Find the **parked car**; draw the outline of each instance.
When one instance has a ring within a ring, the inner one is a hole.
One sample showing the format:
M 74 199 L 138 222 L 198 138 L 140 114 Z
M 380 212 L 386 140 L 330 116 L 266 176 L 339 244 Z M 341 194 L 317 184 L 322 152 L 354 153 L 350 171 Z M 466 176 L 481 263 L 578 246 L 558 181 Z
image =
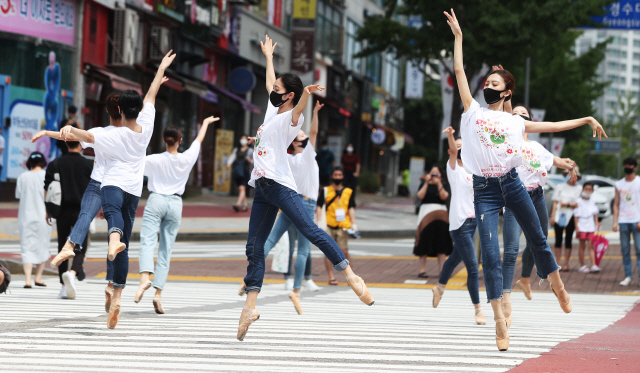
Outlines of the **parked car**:
M 577 184 L 582 185 L 588 181 L 594 185 L 594 192 L 591 198 L 594 200 L 600 212 L 598 216 L 600 220 L 613 214 L 613 202 L 615 195 L 615 180 L 609 178 L 596 175 L 582 175 L 582 179 Z M 561 175 L 555 174 L 550 176 L 544 187 L 545 195 L 545 199 L 549 214 L 551 214 L 553 203 L 552 199 L 556 186 L 565 182 L 565 178 Z

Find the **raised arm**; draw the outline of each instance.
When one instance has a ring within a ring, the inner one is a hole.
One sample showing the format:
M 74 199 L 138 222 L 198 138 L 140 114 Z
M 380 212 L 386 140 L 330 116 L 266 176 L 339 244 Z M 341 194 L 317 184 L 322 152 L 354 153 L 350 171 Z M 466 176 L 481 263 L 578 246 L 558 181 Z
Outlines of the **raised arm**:
M 60 130 L 59 139 L 66 141 L 81 141 L 87 143 L 94 143 L 94 135 L 87 131 L 70 126 L 72 125 L 68 125 L 64 127 Z
M 299 101 L 292 111 L 292 120 L 293 126 L 297 125 L 299 118 L 301 114 L 304 110 L 306 106 L 309 97 L 313 92 L 318 91 L 322 91 L 326 89 L 318 85 L 310 85 L 305 88 Z
M 176 56 L 176 54 L 172 54 L 172 49 L 165 56 L 162 61 L 159 67 L 155 77 L 151 84 L 149 89 L 144 99 L 144 103 L 149 102 L 155 106 L 155 100 L 159 89 L 161 85 L 165 80 L 164 76 L 165 70 L 169 67 Z
M 60 139 L 60 132 L 58 131 L 48 131 L 44 130 L 37 133 L 32 137 L 31 142 L 34 143 L 41 138 L 45 136 L 57 139 Z M 68 134 L 67 137 L 67 141 L 80 141 L 76 136 L 72 134 Z
M 455 169 L 457 165 L 457 152 L 458 152 L 454 136 L 455 130 L 450 126 L 444 130 L 443 133 L 446 133 L 448 138 L 449 151 L 449 164 L 451 168 L 455 170 Z
M 273 53 L 276 46 L 277 42 L 274 44 L 272 40 L 265 34 L 265 42 L 260 42 L 262 50 L 266 58 L 266 88 L 269 94 L 270 94 L 273 89 L 273 85 L 275 84 L 276 78 L 275 72 L 273 64 Z
M 319 110 L 325 105 L 317 101 L 313 111 L 313 115 L 310 129 L 309 134 L 309 141 L 311 144 L 313 148 L 315 148 L 318 132 L 318 114 Z
M 469 108 L 473 100 L 464 69 L 462 44 L 463 38 L 461 29 L 453 9 L 451 9 L 451 15 L 445 11 L 444 14 L 448 17 L 447 23 L 450 27 L 455 37 L 454 52 L 454 71 L 455 73 L 459 91 L 461 97 L 465 113 Z
M 600 141 L 603 135 L 608 138 L 602 126 L 597 120 L 592 117 L 584 117 L 584 118 L 555 122 L 540 122 L 524 121 L 525 125 L 525 131 L 526 133 L 559 132 L 568 130 L 588 124 L 593 129 L 593 137 L 597 136 Z
M 560 168 L 564 169 L 569 170 L 570 177 L 570 181 L 574 184 L 577 180 L 577 176 L 576 163 L 568 158 L 564 159 L 561 158 L 557 156 L 554 156 L 554 161 L 553 165 Z
M 194 141 L 198 141 L 202 144 L 206 134 L 209 124 L 219 120 L 220 118 L 212 116 L 205 119 L 197 136 Z

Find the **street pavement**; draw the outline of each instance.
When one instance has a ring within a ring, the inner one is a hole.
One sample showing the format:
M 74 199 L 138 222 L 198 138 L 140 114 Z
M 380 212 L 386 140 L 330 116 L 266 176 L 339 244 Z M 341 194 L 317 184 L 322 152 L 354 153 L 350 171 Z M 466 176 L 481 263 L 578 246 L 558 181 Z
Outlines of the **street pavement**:
M 236 293 L 237 284 L 190 282 L 169 282 L 163 292 L 164 315 L 156 315 L 151 304 L 152 292 L 148 292 L 139 304 L 132 302 L 136 286 L 127 287 L 123 293 L 123 312 L 116 330 L 107 330 L 102 281 L 88 280 L 78 285 L 78 298 L 74 300 L 57 299 L 57 287 L 26 289 L 14 286 L 9 294 L 0 296 L 0 370 L 4 372 L 48 371 L 111 372 L 157 371 L 162 372 L 303 372 L 503 372 L 546 353 L 553 353 L 556 346 L 604 329 L 624 316 L 640 297 L 607 295 L 577 294 L 572 295 L 574 311 L 567 315 L 561 311 L 554 296 L 549 293 L 537 294 L 533 301 L 514 300 L 510 349 L 500 353 L 495 346 L 492 309 L 483 303 L 488 325 L 475 325 L 473 308 L 465 291 L 447 290 L 438 308 L 431 308 L 430 292 L 423 289 L 371 288 L 377 302 L 371 308 L 362 304 L 348 287 L 325 287 L 317 293 L 302 293 L 303 315 L 297 315 L 281 284 L 266 284 L 257 303 L 261 318 L 251 326 L 244 342 L 235 340 L 237 324 L 243 301 Z

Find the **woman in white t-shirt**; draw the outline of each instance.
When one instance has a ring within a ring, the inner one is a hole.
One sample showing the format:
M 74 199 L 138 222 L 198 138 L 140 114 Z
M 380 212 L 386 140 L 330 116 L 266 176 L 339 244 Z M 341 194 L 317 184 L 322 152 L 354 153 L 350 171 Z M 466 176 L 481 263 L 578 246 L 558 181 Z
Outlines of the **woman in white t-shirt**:
M 576 180 L 569 179 L 565 182 L 557 185 L 552 196 L 553 204 L 549 224 L 554 228 L 555 234 L 555 257 L 558 262 L 562 262 L 562 258 L 563 250 L 562 245 L 564 232 L 564 263 L 561 269 L 562 272 L 569 271 L 569 262 L 572 250 L 572 241 L 575 229 L 575 222 L 573 218 L 573 212 L 576 207 L 582 191 L 582 186 L 575 183 L 581 179 L 580 174 Z M 568 177 L 568 173 L 563 171 L 563 176 Z
M 101 195 L 103 211 L 109 227 L 109 238 L 108 259 L 113 261 L 114 275 L 113 279 L 114 287 L 113 296 L 107 320 L 107 328 L 114 329 L 119 321 L 121 306 L 121 293 L 126 284 L 129 262 L 128 251 L 129 241 L 143 184 L 144 162 L 147 148 L 153 132 L 155 116 L 155 99 L 161 84 L 165 81 L 164 73 L 175 57 L 171 50 L 163 59 L 144 99 L 136 91 L 126 90 L 120 96 L 118 105 L 123 117 L 123 126 L 112 130 L 94 134 L 90 132 L 67 126 L 60 131 L 62 139 L 66 139 L 67 134 L 71 133 L 84 143 L 93 143 L 94 149 L 103 153 L 106 160 L 101 189 Z
M 159 314 L 164 314 L 164 310 L 161 304 L 161 295 L 169 272 L 171 253 L 181 223 L 182 211 L 182 196 L 191 171 L 199 156 L 202 143 L 209 125 L 220 119 L 212 116 L 205 119 L 197 136 L 188 150 L 179 154 L 178 149 L 182 141 L 182 132 L 178 127 L 168 126 L 163 133 L 163 138 L 166 148 L 166 152 L 146 156 L 145 161 L 144 175 L 148 177 L 147 187 L 151 193 L 145 206 L 140 236 L 141 244 L 139 262 L 141 278 L 139 287 L 133 300 L 138 304 L 146 290 L 150 288 L 152 284 L 156 291 L 153 301 L 155 312 Z M 154 272 L 154 263 L 153 256 L 158 240 L 158 230 L 160 230 L 160 238 L 157 263 Z M 153 284 L 149 279 L 150 273 L 154 274 Z
M 549 247 L 534 206 L 515 169 L 521 162 L 522 135 L 526 132 L 558 132 L 589 124 L 593 129 L 593 135 L 601 136 L 604 132 L 601 125 L 591 117 L 554 123 L 550 122 L 531 122 L 504 112 L 504 101 L 512 95 L 515 88 L 515 80 L 511 74 L 504 70 L 493 71 L 485 81 L 484 96 L 489 108 L 483 108 L 473 99 L 465 73 L 462 52 L 462 32 L 452 9 L 452 14 L 445 12 L 452 31 L 455 36 L 454 57 L 454 69 L 464 111 L 461 121 L 461 135 L 463 139 L 462 157 L 465 167 L 473 174 L 474 186 L 474 206 L 478 222 L 483 258 L 483 269 L 488 298 L 492 306 L 496 323 L 496 343 L 499 350 L 507 350 L 509 343 L 508 327 L 502 308 L 502 290 L 503 280 L 501 268 L 498 229 L 499 212 L 504 207 L 510 208 L 519 222 L 531 222 L 523 225 L 525 235 L 531 242 L 533 251 L 541 278 L 548 278 L 564 312 L 571 312 L 571 302 L 558 272 L 559 268 Z
M 451 200 L 449 214 L 449 232 L 453 242 L 453 251 L 444 264 L 441 271 L 437 286 L 432 288 L 433 294 L 432 304 L 435 309 L 438 305 L 446 287 L 447 283 L 460 262 L 464 262 L 467 272 L 467 286 L 475 311 L 475 322 L 481 326 L 487 323 L 481 308 L 479 294 L 479 272 L 474 243 L 473 244 L 476 228 L 476 217 L 473 202 L 473 186 L 472 175 L 466 172 L 460 157 L 462 145 L 462 139 L 454 140 L 455 130 L 450 126 L 442 132 L 447 134 L 449 146 L 449 160 L 446 166 L 447 175 L 451 188 Z
M 335 269 L 344 273 L 350 286 L 365 304 L 372 305 L 374 301 L 361 278 L 355 275 L 343 253 L 334 240 L 314 223 L 312 217 L 308 214 L 300 196 L 287 158 L 287 149 L 297 136 L 304 119 L 302 113 L 312 92 L 325 89 L 317 85 L 308 86 L 304 88 L 299 77 L 293 74 L 285 73 L 276 78 L 273 66 L 273 52 L 276 45 L 267 35 L 261 46 L 266 58 L 266 88 L 270 95 L 264 122 L 258 129 L 255 141 L 254 158 L 254 167 L 249 184 L 255 188 L 255 195 L 251 211 L 246 252 L 249 263 L 244 281 L 247 298 L 240 318 L 237 336 L 238 340 L 243 340 L 251 323 L 256 321 L 260 314 L 254 307 L 263 282 L 265 266 L 264 245 L 274 224 L 279 209 L 286 214 L 302 235 L 321 250 L 333 264 Z
M 530 196 L 538 216 L 542 230 L 547 237 L 548 231 L 548 212 L 545 200 L 543 187 L 548 179 L 548 173 L 552 166 L 569 170 L 574 181 L 577 176 L 577 167 L 573 161 L 555 156 L 538 143 L 528 139 L 528 134 L 525 133 L 520 153 L 522 157 L 522 163 L 517 168 L 517 172 L 527 191 Z M 519 248 L 520 237 L 522 230 L 511 210 L 507 208 L 504 214 L 504 227 L 503 231 L 504 247 L 504 257 L 502 266 L 503 280 L 503 309 L 507 324 L 511 324 L 511 289 Z M 532 299 L 530 283 L 530 276 L 535 262 L 531 248 L 531 244 L 527 239 L 527 245 L 522 256 L 522 264 L 521 279 L 516 282 L 517 286 L 521 288 L 528 299 Z M 530 120 L 531 116 L 529 109 L 521 104 L 510 110 L 510 101 L 505 106 L 505 110 L 520 116 L 526 120 Z

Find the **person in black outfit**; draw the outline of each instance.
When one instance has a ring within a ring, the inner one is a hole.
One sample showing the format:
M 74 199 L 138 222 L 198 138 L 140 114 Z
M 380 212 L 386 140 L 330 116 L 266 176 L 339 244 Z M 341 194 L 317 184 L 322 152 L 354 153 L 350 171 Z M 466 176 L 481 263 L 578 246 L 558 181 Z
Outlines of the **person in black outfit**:
M 82 197 L 90 181 L 90 177 L 93 167 L 93 162 L 80 154 L 82 147 L 78 141 L 69 141 L 65 143 L 68 148 L 68 153 L 56 159 L 49 164 L 46 171 L 44 187 L 46 191 L 55 178 L 55 174 L 59 174 L 62 195 L 61 208 L 61 215 L 57 218 L 58 252 L 62 250 L 80 213 Z M 68 261 L 65 261 L 58 266 L 60 282 L 64 287 L 60 294 L 63 299 L 65 294 L 68 298 L 75 299 L 75 280 L 76 274 L 81 282 L 85 276 L 83 266 L 85 256 L 87 249 L 87 237 L 80 248 L 77 244 L 74 251 L 76 252 L 71 269 L 68 271 Z
M 67 125 L 71 125 L 76 128 L 79 128 L 77 120 L 77 107 L 70 105 L 67 111 L 67 117 L 62 119 L 60 123 L 58 128 L 61 129 Z M 62 155 L 67 154 L 68 150 L 67 145 L 66 147 L 65 141 L 61 140 L 56 140 L 56 146 L 60 151 Z
M 451 254 L 453 250 L 453 243 L 449 231 L 449 224 L 447 202 L 449 197 L 449 193 L 442 180 L 442 173 L 438 165 L 433 165 L 429 173 L 424 178 L 424 183 L 420 188 L 417 195 L 421 201 L 414 249 L 413 254 L 420 257 L 420 270 L 418 277 L 427 279 L 426 266 L 427 257 L 437 257 L 439 262 L 439 267 L 442 271 L 442 266 L 447 256 Z

